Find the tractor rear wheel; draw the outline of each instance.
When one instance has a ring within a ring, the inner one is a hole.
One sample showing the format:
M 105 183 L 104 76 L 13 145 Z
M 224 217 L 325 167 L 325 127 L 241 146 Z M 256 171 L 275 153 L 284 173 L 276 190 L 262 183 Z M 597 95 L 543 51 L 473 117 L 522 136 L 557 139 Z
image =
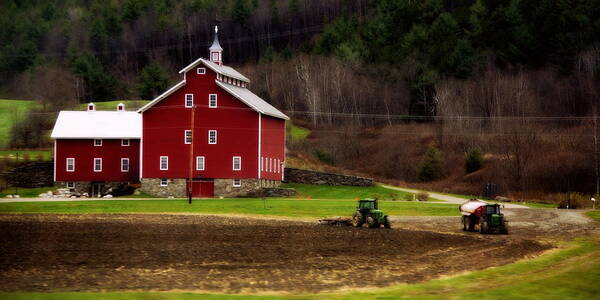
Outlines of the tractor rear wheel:
M 352 226 L 355 227 L 362 227 L 362 226 L 364 223 L 364 219 L 361 213 L 359 212 L 355 212 L 352 217 Z
M 384 228 L 389 228 L 387 229 L 391 228 L 391 225 L 389 221 L 388 216 L 384 216 Z
M 501 225 L 500 232 L 502 234 L 507 234 L 509 233 L 508 229 L 508 225 L 504 220 Z
M 468 221 L 469 219 L 465 216 L 463 215 L 462 217 L 463 231 L 467 231 L 468 229 Z
M 378 224 L 372 216 L 368 216 L 366 219 L 366 222 L 368 226 L 368 228 L 374 228 L 378 227 L 379 224 Z

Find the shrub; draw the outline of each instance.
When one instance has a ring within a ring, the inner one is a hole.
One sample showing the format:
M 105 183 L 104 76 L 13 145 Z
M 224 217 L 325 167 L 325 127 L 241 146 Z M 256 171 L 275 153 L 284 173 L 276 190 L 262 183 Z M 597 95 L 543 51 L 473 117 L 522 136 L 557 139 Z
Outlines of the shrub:
M 414 199 L 414 194 L 405 194 L 403 198 L 404 201 L 413 201 Z
M 481 154 L 479 150 L 477 149 L 472 149 L 466 154 L 465 163 L 465 167 L 466 173 L 471 173 L 478 170 L 482 167 L 483 163 L 483 159 Z
M 564 208 L 575 209 L 579 209 L 584 208 L 591 205 L 590 196 L 579 193 L 563 193 L 559 194 L 555 194 L 550 197 L 555 199 L 554 201 L 558 200 L 558 208 Z
M 318 159 L 322 162 L 332 165 L 334 165 L 334 161 L 333 156 L 329 153 L 324 151 L 318 150 L 314 151 L 314 153 L 317 159 Z
M 419 180 L 423 181 L 427 181 L 436 180 L 441 178 L 443 174 L 443 163 L 440 151 L 434 147 L 430 147 L 427 151 L 417 171 L 417 175 Z
M 427 201 L 429 197 L 429 194 L 426 192 L 419 192 L 417 195 L 418 202 L 419 201 Z

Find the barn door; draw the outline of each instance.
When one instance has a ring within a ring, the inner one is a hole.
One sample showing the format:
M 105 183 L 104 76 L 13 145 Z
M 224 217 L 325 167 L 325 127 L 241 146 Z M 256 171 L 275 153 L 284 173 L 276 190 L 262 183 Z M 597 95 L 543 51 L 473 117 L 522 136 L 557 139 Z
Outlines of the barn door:
M 214 180 L 212 179 L 193 179 L 191 184 L 192 192 L 192 197 L 199 198 L 210 198 L 214 197 Z M 188 189 L 187 194 L 189 194 L 189 190 L 190 186 L 188 183 Z

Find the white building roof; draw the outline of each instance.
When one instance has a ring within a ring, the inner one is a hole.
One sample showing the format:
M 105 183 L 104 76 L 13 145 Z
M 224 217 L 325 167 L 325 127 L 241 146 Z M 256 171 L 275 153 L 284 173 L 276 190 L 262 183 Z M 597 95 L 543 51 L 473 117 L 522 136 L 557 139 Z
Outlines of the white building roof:
M 243 75 L 232 68 L 227 66 L 222 66 L 208 60 L 202 59 L 204 58 L 200 58 L 195 61 L 183 69 L 179 71 L 180 74 L 188 71 L 195 67 L 199 64 L 202 63 L 209 68 L 215 72 L 225 76 L 231 77 L 248 83 L 251 81 Z
M 129 111 L 61 111 L 58 117 L 52 132 L 51 138 L 56 139 L 90 139 L 94 138 L 113 139 L 137 139 L 142 137 L 142 117 L 140 113 Z
M 282 119 L 289 120 L 289 117 L 287 116 L 267 102 L 256 95 L 249 90 L 245 88 L 229 84 L 216 80 L 217 85 L 223 88 L 229 93 L 249 106 L 260 113 Z

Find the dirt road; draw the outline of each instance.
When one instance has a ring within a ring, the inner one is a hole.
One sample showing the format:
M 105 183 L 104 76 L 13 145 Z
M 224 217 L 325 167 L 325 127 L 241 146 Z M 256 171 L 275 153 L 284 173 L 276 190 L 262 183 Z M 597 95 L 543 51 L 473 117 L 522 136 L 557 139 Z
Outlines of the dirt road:
M 485 239 L 477 234 L 449 234 L 406 229 L 400 221 L 393 230 L 322 226 L 315 223 L 194 215 L 15 215 L 0 215 L 0 291 L 87 291 L 110 290 L 188 290 L 235 293 L 260 292 L 316 292 L 358 287 L 386 286 L 397 283 L 422 281 L 442 275 L 506 264 L 524 257 L 535 255 L 550 247 L 546 244 L 529 239 L 494 236 Z

